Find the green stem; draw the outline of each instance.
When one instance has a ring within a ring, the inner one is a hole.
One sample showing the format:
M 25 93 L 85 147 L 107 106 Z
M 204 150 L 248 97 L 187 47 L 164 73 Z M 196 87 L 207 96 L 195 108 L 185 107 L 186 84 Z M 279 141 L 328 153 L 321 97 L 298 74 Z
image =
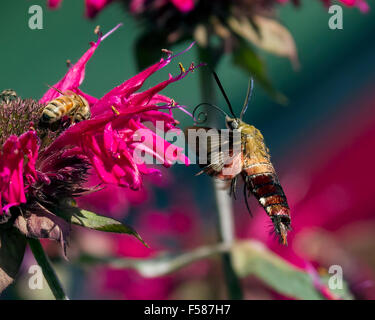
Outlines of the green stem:
M 220 242 L 230 247 L 233 243 L 234 239 L 234 227 L 232 201 L 227 190 L 224 189 L 223 181 L 217 180 L 213 180 L 213 186 L 217 208 L 218 220 L 217 226 Z M 243 294 L 240 282 L 233 268 L 230 252 L 222 252 L 222 260 L 229 298 L 233 300 L 243 299 Z M 215 88 L 214 78 L 209 69 L 205 68 L 201 68 L 200 72 L 201 78 L 201 92 L 202 102 L 206 102 L 214 104 L 216 103 Z M 215 67 L 215 63 L 212 52 L 209 46 L 205 49 L 199 48 L 200 60 L 207 63 L 213 68 Z M 217 114 L 208 109 L 205 110 L 208 116 L 209 125 L 216 128 L 218 124 Z
M 43 247 L 38 239 L 28 238 L 28 242 L 31 250 L 37 262 L 42 269 L 43 274 L 56 300 L 69 300 L 69 297 L 65 293 L 59 280 L 57 277 L 49 259 L 45 253 Z

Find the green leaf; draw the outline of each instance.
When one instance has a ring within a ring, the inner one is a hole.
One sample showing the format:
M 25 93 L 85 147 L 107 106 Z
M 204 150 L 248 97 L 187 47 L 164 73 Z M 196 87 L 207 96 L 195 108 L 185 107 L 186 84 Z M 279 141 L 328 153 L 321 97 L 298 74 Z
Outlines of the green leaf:
M 114 219 L 104 216 L 102 216 L 92 212 L 86 210 L 78 209 L 71 217 L 71 223 L 84 227 L 100 231 L 117 233 L 124 234 L 128 234 L 132 235 L 142 242 L 147 248 L 148 246 L 134 229 L 129 226 L 122 223 Z
M 19 231 L 14 228 L 8 229 L 1 229 L 0 232 L 0 293 L 10 285 L 14 280 L 18 272 L 22 262 L 24 255 L 26 244 L 26 238 Z
M 163 253 L 153 258 L 148 259 L 128 258 L 101 257 L 85 254 L 81 255 L 78 262 L 85 264 L 103 264 L 118 269 L 134 269 L 142 276 L 148 278 L 163 276 L 177 271 L 197 261 L 230 252 L 234 269 L 237 275 L 242 278 L 253 276 L 257 277 L 274 290 L 286 296 L 295 298 L 312 300 L 323 299 L 323 297 L 314 285 L 311 276 L 306 272 L 295 267 L 278 256 L 269 250 L 261 243 L 254 241 L 244 241 L 242 242 L 237 242 L 231 247 L 223 243 L 207 246 L 199 247 L 188 252 L 173 254 Z M 331 291 L 338 297 L 344 299 L 351 299 L 352 297 L 345 284 L 342 290 Z M 322 277 L 322 283 L 325 284 L 329 281 Z
M 339 288 L 331 289 L 331 293 L 332 292 L 338 297 L 341 299 L 346 300 L 351 300 L 354 298 L 351 292 L 347 283 L 348 282 L 343 281 L 342 283 L 343 285 L 341 289 Z M 328 286 L 330 275 L 326 275 L 322 277 L 321 276 L 322 283 L 323 283 Z
M 271 96 L 274 99 L 281 104 L 287 104 L 287 98 L 281 93 L 274 89 L 267 75 L 264 63 L 256 54 L 250 46 L 245 42 L 240 40 L 239 46 L 233 53 L 233 62 L 241 68 L 252 75 L 255 79 Z
M 295 267 L 269 250 L 261 243 L 254 241 L 243 241 L 235 244 L 232 250 L 232 259 L 235 270 L 240 277 L 254 276 L 260 279 L 269 286 L 278 292 L 289 297 L 300 299 L 312 300 L 323 299 L 323 296 L 317 291 L 309 274 Z

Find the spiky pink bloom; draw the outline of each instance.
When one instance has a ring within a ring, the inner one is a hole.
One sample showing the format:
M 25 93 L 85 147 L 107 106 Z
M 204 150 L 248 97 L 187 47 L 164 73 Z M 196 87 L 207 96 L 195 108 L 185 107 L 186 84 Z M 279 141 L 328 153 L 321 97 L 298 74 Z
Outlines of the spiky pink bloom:
M 341 0 L 339 1 L 348 6 L 352 6 L 359 8 L 360 11 L 366 13 L 364 12 L 368 12 L 370 8 L 369 7 L 368 3 L 364 0 Z
M 133 156 L 135 148 L 140 146 L 140 142 L 134 141 L 134 136 L 138 129 L 148 130 L 154 141 L 153 145 L 144 145 L 142 149 L 147 153 L 161 161 L 164 166 L 169 167 L 175 159 L 166 158 L 165 150 L 172 149 L 178 160 L 188 165 L 188 160 L 182 153 L 182 149 L 172 145 L 159 137 L 145 126 L 143 122 L 153 122 L 162 119 L 167 127 L 173 128 L 175 124 L 174 118 L 169 114 L 157 110 L 171 108 L 174 103 L 172 99 L 159 94 L 160 91 L 170 84 L 183 78 L 194 66 L 175 77 L 170 75 L 169 79 L 143 92 L 138 92 L 145 80 L 155 72 L 169 64 L 173 57 L 169 56 L 113 89 L 100 99 L 94 98 L 83 93 L 78 87 L 83 82 L 85 65 L 101 41 L 100 38 L 82 57 L 54 87 L 62 91 L 70 90 L 80 94 L 89 100 L 92 113 L 92 119 L 81 122 L 69 128 L 54 141 L 45 152 L 51 154 L 68 145 L 74 146 L 73 153 L 87 157 L 99 177 L 105 182 L 137 189 L 141 186 L 142 174 L 149 174 L 158 173 L 159 171 L 141 164 L 137 164 Z M 59 96 L 58 92 L 52 88 L 40 99 L 40 103 L 45 103 Z
M 109 4 L 113 0 L 85 0 L 85 15 L 90 18 L 94 17 Z M 48 0 L 47 2 L 48 6 L 52 9 L 56 9 L 61 5 L 62 1 L 63 0 Z
M 171 166 L 176 159 L 188 165 L 188 158 L 183 155 L 182 149 L 174 146 L 155 134 L 150 125 L 146 127 L 145 122 L 154 124 L 161 119 L 164 123 L 164 129 L 179 131 L 172 113 L 173 108 L 184 109 L 170 98 L 158 93 L 170 84 L 183 78 L 195 68 L 192 64 L 189 69 L 180 68 L 180 73 L 176 76 L 169 75 L 168 79 L 143 91 L 139 91 L 147 78 L 170 63 L 174 57 L 170 53 L 158 62 L 114 88 L 99 99 L 82 92 L 79 88 L 84 79 L 86 65 L 102 41 L 120 26 L 119 25 L 104 36 L 100 34 L 98 39 L 67 72 L 64 77 L 43 95 L 39 102 L 18 97 L 13 90 L 4 90 L 0 94 L 0 253 L 5 258 L 0 260 L 0 292 L 12 282 L 21 264 L 26 244 L 26 238 L 46 238 L 55 240 L 60 242 L 65 252 L 67 240 L 71 229 L 71 223 L 98 230 L 131 234 L 141 240 L 140 236 L 130 227 L 122 225 L 120 222 L 79 209 L 75 200 L 82 195 L 99 190 L 96 183 L 91 185 L 86 182 L 99 180 L 102 186 L 106 184 L 138 190 L 141 186 L 143 175 L 160 174 L 159 170 L 147 166 L 134 158 L 134 151 L 137 147 L 166 167 Z M 91 118 L 73 125 L 68 117 L 63 118 L 54 132 L 38 125 L 41 113 L 47 103 L 63 94 L 68 90 L 72 91 L 86 98 L 91 108 Z M 151 137 L 150 141 L 136 139 L 140 128 Z M 97 225 L 91 221 L 103 221 Z M 97 179 L 88 179 L 93 176 Z
M 347 6 L 352 7 L 357 7 L 360 11 L 364 13 L 368 12 L 370 8 L 369 7 L 368 3 L 364 0 L 339 0 L 341 3 Z M 329 6 L 333 3 L 332 2 L 331 0 L 321 0 L 325 5 Z M 291 0 L 278 0 L 279 3 L 286 3 L 290 1 Z M 294 0 L 293 2 L 297 4 L 298 4 L 298 0 Z
M 109 4 L 114 0 L 85 0 L 85 15 L 90 18 L 93 18 Z M 187 12 L 191 11 L 194 7 L 194 0 L 165 0 L 160 2 L 168 3 L 169 2 L 173 4 L 179 11 L 183 12 Z M 145 4 L 146 0 L 132 0 L 130 5 L 133 12 L 137 12 L 143 8 Z M 59 8 L 63 0 L 47 0 L 47 4 L 51 9 L 55 9 Z
M 11 207 L 26 202 L 25 189 L 28 183 L 35 182 L 36 178 L 35 162 L 38 155 L 38 147 L 37 138 L 34 131 L 28 131 L 19 137 L 12 135 L 6 140 L 2 147 L 0 161 L 0 198 L 2 210 L 0 211 L 6 211 Z
M 171 3 L 181 12 L 186 13 L 194 9 L 195 4 L 193 0 L 163 0 L 161 1 L 155 1 L 151 2 L 151 4 L 155 7 L 161 7 L 169 3 Z M 145 10 L 145 6 L 150 3 L 150 1 L 144 0 L 131 0 L 130 3 L 130 8 L 131 12 L 136 13 L 137 13 L 141 12 Z
M 91 175 L 96 173 L 96 178 L 105 183 L 137 190 L 141 187 L 143 175 L 159 173 L 158 169 L 150 168 L 133 158 L 133 151 L 140 146 L 144 152 L 157 159 L 167 168 L 177 159 L 188 165 L 188 160 L 182 153 L 181 149 L 168 143 L 143 124 L 147 122 L 153 123 L 163 119 L 165 128 L 177 131 L 171 109 L 182 108 L 171 99 L 158 93 L 167 86 L 185 77 L 194 67 L 184 70 L 174 77 L 170 75 L 168 79 L 144 91 L 139 91 L 148 77 L 171 62 L 174 57 L 170 54 L 166 57 L 113 89 L 99 99 L 84 93 L 78 88 L 84 79 L 86 64 L 102 41 L 118 27 L 100 37 L 68 71 L 62 79 L 43 95 L 39 102 L 29 99 L 21 99 L 10 90 L 3 91 L 0 95 L 0 147 L 0 251 L 13 252 L 17 251 L 17 256 L 4 267 L 4 261 L 0 263 L 0 292 L 11 283 L 22 261 L 27 237 L 52 239 L 60 242 L 65 252 L 66 246 L 72 223 L 85 226 L 81 219 L 82 212 L 75 203 L 75 199 L 89 192 L 98 191 L 97 184 L 88 186 L 86 182 Z M 45 104 L 60 95 L 56 89 L 62 92 L 70 90 L 84 96 L 89 102 L 92 112 L 91 119 L 71 125 L 68 119 L 62 123 L 58 131 L 54 132 L 41 128 L 37 124 Z M 156 144 L 145 144 L 141 141 L 133 139 L 139 128 L 147 132 Z M 129 233 L 140 239 L 139 235 L 128 227 Z M 13 268 L 8 275 L 6 268 L 11 262 Z M 159 111 L 169 109 L 169 113 Z M 166 150 L 173 150 L 166 155 Z
M 148 167 L 144 164 L 137 164 L 133 156 L 133 150 L 143 142 L 134 141 L 134 135 L 138 129 L 148 130 L 157 145 L 145 145 L 142 150 L 162 162 L 164 166 L 168 167 L 177 159 L 188 165 L 188 159 L 182 153 L 182 149 L 173 146 L 159 137 L 144 125 L 145 122 L 154 122 L 161 119 L 165 122 L 166 127 L 175 128 L 176 122 L 171 113 L 168 114 L 158 110 L 177 107 L 172 99 L 158 93 L 167 86 L 185 77 L 194 66 L 174 77 L 170 75 L 168 79 L 142 92 L 137 92 L 142 86 L 147 78 L 170 63 L 174 56 L 170 55 L 116 87 L 99 99 L 90 96 L 82 92 L 79 88 L 84 79 L 85 71 L 85 66 L 101 42 L 111 31 L 91 46 L 78 61 L 75 65 L 70 68 L 63 78 L 44 94 L 38 103 L 45 104 L 61 95 L 57 90 L 64 92 L 70 90 L 84 96 L 89 102 L 92 112 L 92 116 L 90 120 L 83 121 L 68 128 L 57 137 L 39 154 L 40 143 L 36 132 L 33 128 L 19 136 L 12 135 L 7 138 L 2 147 L 0 161 L 0 193 L 2 212 L 27 201 L 27 193 L 32 185 L 40 181 L 50 182 L 49 173 L 57 169 L 63 160 L 73 157 L 82 159 L 95 169 L 96 173 L 103 182 L 136 189 L 140 189 L 143 175 L 159 173 L 159 170 Z M 165 152 L 168 147 L 172 149 L 176 159 L 167 158 Z M 35 165 L 39 160 L 39 166 Z

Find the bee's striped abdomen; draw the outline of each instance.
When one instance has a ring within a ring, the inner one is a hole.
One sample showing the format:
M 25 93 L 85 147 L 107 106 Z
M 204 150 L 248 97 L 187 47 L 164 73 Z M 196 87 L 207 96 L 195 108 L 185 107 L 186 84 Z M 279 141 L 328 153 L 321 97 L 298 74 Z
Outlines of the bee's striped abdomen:
M 57 121 L 61 119 L 61 117 L 67 114 L 73 108 L 75 104 L 69 96 L 62 96 L 60 97 L 55 99 L 48 103 L 48 105 L 44 108 L 42 116 L 42 121 L 46 123 L 52 123 Z

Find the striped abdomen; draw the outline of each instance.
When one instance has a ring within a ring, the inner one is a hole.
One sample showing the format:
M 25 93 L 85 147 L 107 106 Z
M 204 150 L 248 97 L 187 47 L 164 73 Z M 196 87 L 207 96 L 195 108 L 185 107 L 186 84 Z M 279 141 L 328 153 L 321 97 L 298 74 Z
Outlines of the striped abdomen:
M 280 236 L 282 242 L 286 244 L 286 234 L 289 229 L 290 231 L 290 211 L 285 194 L 281 186 L 275 171 L 271 163 L 257 163 L 243 169 L 243 174 L 247 185 L 247 189 L 253 194 L 270 217 L 275 227 L 276 234 Z

